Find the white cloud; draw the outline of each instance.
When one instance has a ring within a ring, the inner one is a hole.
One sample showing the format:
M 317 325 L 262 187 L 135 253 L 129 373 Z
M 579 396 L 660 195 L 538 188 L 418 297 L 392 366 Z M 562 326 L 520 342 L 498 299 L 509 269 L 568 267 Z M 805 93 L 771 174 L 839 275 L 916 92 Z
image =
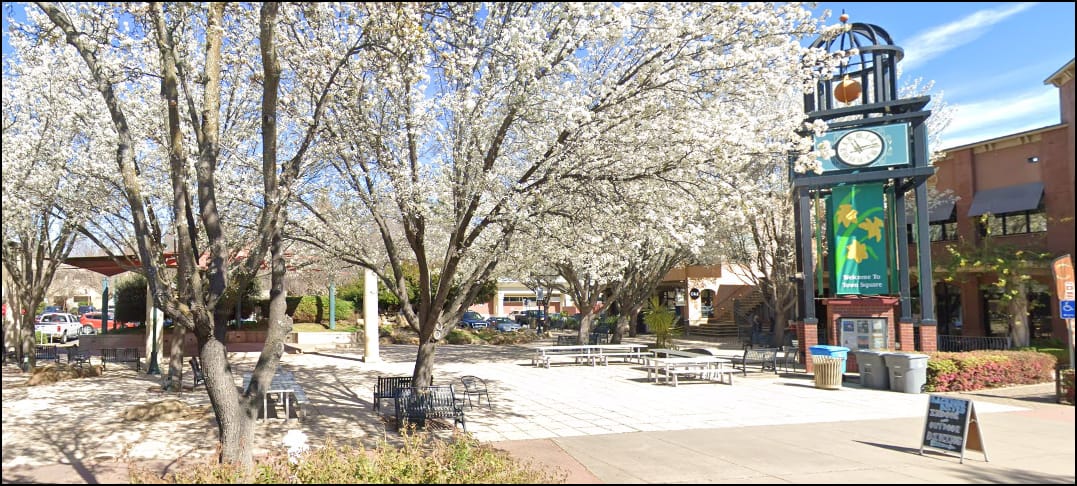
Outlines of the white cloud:
M 952 49 L 974 41 L 985 33 L 989 27 L 1029 8 L 1037 3 L 1020 3 L 997 9 L 981 10 L 954 22 L 949 23 L 921 33 L 905 43 L 905 54 L 903 60 L 903 70 L 909 70 Z
M 951 147 L 984 140 L 1059 123 L 1058 92 L 1056 88 L 1050 86 L 1001 98 L 993 98 L 971 103 L 954 104 L 953 119 L 940 136 L 942 146 Z

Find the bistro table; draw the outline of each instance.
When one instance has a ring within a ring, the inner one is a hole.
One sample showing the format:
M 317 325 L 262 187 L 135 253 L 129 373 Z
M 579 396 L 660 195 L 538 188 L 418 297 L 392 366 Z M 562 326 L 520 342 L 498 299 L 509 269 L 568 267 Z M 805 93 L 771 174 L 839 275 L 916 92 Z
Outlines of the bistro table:
M 267 422 L 268 416 L 268 403 L 270 394 L 279 394 L 280 398 L 283 403 L 285 420 L 288 420 L 291 411 L 290 406 L 292 399 L 296 399 L 303 394 L 302 389 L 295 380 L 295 378 L 292 372 L 278 368 L 274 374 L 270 384 L 263 395 L 263 402 L 262 413 L 263 423 Z M 247 389 L 250 384 L 252 373 L 246 373 L 243 378 L 243 388 Z

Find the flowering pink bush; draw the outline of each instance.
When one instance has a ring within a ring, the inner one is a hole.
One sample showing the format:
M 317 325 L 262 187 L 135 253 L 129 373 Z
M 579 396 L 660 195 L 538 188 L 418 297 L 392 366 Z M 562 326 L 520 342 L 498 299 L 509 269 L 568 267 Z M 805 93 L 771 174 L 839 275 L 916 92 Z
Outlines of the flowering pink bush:
M 926 390 L 930 392 L 967 391 L 1013 385 L 1041 383 L 1053 380 L 1055 359 L 1053 355 L 1031 351 L 1010 351 L 985 350 L 958 353 L 950 352 L 931 353 L 928 361 Z

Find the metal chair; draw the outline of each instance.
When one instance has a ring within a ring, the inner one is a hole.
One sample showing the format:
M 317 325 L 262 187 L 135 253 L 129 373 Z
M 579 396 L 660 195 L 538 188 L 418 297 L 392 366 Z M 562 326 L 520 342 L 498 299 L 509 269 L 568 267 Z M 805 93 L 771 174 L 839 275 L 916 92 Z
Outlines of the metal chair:
M 783 371 L 790 372 L 790 371 L 794 372 L 798 369 L 799 357 L 799 346 L 796 345 L 796 340 L 793 345 L 785 346 L 783 348 L 783 355 L 781 359 L 780 365 Z
M 192 369 L 193 377 L 193 386 L 205 385 L 205 381 L 203 371 L 198 357 L 191 357 L 189 361 Z
M 484 394 L 486 397 L 488 406 L 492 406 L 488 392 L 486 382 L 480 378 L 470 375 L 459 378 L 464 387 L 464 394 L 467 400 L 469 409 L 473 407 L 471 396 L 477 396 L 476 400 L 481 407 L 481 399 Z

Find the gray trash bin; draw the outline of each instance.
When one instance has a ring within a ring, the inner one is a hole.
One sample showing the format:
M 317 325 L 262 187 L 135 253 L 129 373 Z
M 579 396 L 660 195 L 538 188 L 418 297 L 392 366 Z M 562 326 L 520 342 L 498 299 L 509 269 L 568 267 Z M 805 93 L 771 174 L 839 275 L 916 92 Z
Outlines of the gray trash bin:
M 872 350 L 860 350 L 852 352 L 856 359 L 857 365 L 860 375 L 860 382 L 862 386 L 872 389 L 884 390 L 888 390 L 890 385 L 889 375 L 887 367 L 885 363 L 884 357 L 890 353 Z
M 906 393 L 921 393 L 923 387 L 926 383 L 926 374 L 928 355 L 908 353 L 889 353 L 883 357 L 889 372 L 890 390 Z

